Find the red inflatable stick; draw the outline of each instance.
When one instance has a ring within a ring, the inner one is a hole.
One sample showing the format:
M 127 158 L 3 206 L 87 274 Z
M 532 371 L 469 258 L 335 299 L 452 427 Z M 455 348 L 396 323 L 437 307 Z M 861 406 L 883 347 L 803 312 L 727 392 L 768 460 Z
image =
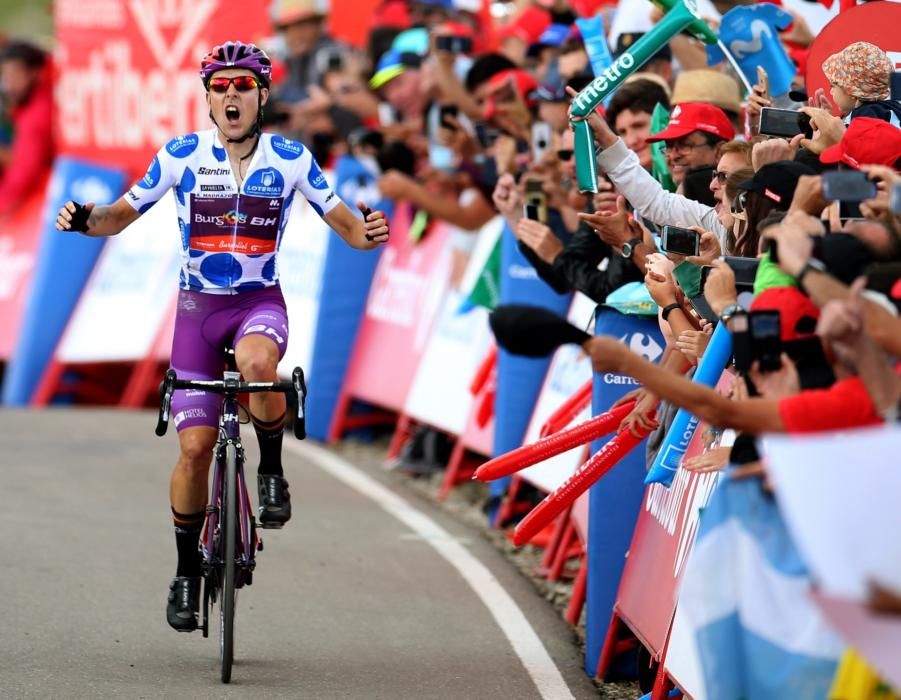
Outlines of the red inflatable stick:
M 568 430 L 549 436 L 529 445 L 523 446 L 487 462 L 476 470 L 474 478 L 484 481 L 490 481 L 504 477 L 593 440 L 616 430 L 621 422 L 634 406 L 634 401 L 629 401 Z
M 593 390 L 593 380 L 589 380 L 581 387 L 555 411 L 546 421 L 542 427 L 539 437 L 543 438 L 559 432 L 572 422 L 591 402 Z
M 520 546 L 528 542 L 563 511 L 573 503 L 575 499 L 596 482 L 614 466 L 648 434 L 644 430 L 642 437 L 636 437 L 628 430 L 624 430 L 611 439 L 603 448 L 596 453 L 560 487 L 549 495 L 528 514 L 515 528 L 513 539 L 515 545 Z

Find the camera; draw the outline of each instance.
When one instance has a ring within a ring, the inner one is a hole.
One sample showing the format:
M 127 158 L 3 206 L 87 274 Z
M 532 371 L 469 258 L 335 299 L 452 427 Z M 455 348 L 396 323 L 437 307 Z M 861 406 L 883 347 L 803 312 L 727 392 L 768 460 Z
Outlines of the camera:
M 844 202 L 859 202 L 876 197 L 877 189 L 875 183 L 867 177 L 865 173 L 857 171 L 829 171 L 823 175 L 823 189 L 824 197 L 830 201 L 838 200 Z
M 437 50 L 446 51 L 453 53 L 467 54 L 472 52 L 473 42 L 471 38 L 459 36 L 445 36 L 436 37 L 436 46 Z
M 804 134 L 807 139 L 812 138 L 813 129 L 810 123 L 810 118 L 807 114 L 797 111 L 764 107 L 761 111 L 759 133 L 765 135 L 784 137 L 793 137 L 799 134 Z
M 524 212 L 524 216 L 529 219 L 545 223 L 547 222 L 547 200 L 546 195 L 543 190 L 543 180 L 530 178 L 525 180 Z
M 697 256 L 700 251 L 700 234 L 693 230 L 667 225 L 663 227 L 661 238 L 661 248 L 668 253 L 673 253 L 684 256 Z
M 778 370 L 782 367 L 781 358 L 782 349 L 781 330 L 781 314 L 777 311 L 750 311 L 749 316 L 749 326 L 751 341 L 752 359 L 758 361 L 760 372 L 769 372 Z

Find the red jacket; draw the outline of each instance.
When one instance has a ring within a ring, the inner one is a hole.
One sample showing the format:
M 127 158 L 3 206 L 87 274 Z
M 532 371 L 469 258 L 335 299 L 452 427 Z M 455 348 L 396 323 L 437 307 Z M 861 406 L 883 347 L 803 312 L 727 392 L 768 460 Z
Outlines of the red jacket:
M 14 109 L 10 115 L 13 128 L 12 150 L 10 163 L 0 177 L 0 214 L 8 214 L 29 194 L 52 165 L 54 154 L 53 131 L 53 92 L 49 69 L 40 77 L 32 93 L 24 104 Z

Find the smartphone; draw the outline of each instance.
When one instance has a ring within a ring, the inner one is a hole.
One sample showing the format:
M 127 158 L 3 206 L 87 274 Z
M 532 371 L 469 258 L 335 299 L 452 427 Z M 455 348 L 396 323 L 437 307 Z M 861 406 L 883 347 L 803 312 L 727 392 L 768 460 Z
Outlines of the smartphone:
M 812 139 L 813 131 L 809 116 L 802 112 L 797 111 L 764 107 L 761 111 L 759 133 L 765 135 L 784 137 L 793 137 L 799 134 L 804 134 L 805 138 Z
M 700 251 L 700 234 L 693 230 L 668 225 L 664 225 L 662 232 L 661 241 L 661 246 L 664 251 L 685 256 L 697 256 Z
M 531 131 L 531 137 L 532 155 L 534 163 L 540 163 L 543 159 L 546 153 L 551 149 L 552 141 L 552 129 L 549 123 L 541 121 L 537 121 L 532 124 Z
M 759 362 L 759 369 L 763 372 L 771 372 L 781 368 L 781 354 L 782 350 L 781 331 L 781 316 L 779 311 L 751 311 L 749 315 L 749 325 L 753 358 Z
M 735 256 L 725 256 L 723 259 L 732 270 L 735 277 L 736 288 L 739 294 L 746 291 L 753 291 L 759 260 L 755 258 Z
M 451 104 L 440 105 L 440 126 L 445 129 L 456 130 L 456 126 L 447 119 L 450 117 L 456 119 L 458 115 L 458 106 Z
M 547 200 L 545 192 L 543 190 L 543 180 L 532 178 L 526 178 L 524 186 L 524 214 L 527 218 L 545 223 L 547 222 Z
M 453 53 L 468 54 L 472 52 L 473 47 L 473 43 L 472 39 L 468 37 L 443 35 L 436 38 L 436 46 L 437 50 L 446 51 Z
M 318 72 L 321 74 L 331 71 L 341 70 L 343 66 L 343 58 L 340 52 L 334 49 L 317 53 L 316 58 Z
M 857 202 L 876 197 L 877 189 L 875 183 L 867 177 L 865 173 L 854 170 L 848 171 L 827 171 L 823 177 L 823 190 L 824 196 L 828 201 Z
M 890 211 L 894 214 L 901 214 L 901 184 L 896 184 L 891 187 L 889 198 L 889 203 Z

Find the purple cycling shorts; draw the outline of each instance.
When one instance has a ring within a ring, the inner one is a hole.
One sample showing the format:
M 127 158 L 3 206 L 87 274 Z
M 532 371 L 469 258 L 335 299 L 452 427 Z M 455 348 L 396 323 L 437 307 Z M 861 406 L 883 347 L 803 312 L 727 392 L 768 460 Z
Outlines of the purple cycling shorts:
M 234 348 L 245 335 L 260 334 L 270 338 L 277 344 L 280 358 L 284 356 L 288 340 L 288 319 L 284 300 L 280 287 L 273 286 L 232 295 L 220 295 L 183 290 L 179 291 L 170 365 L 181 379 L 222 379 L 224 366 L 223 351 L 227 348 Z M 176 390 L 173 395 L 171 409 L 173 420 L 178 431 L 191 427 L 204 426 L 217 427 L 221 398 L 219 394 L 196 390 Z

